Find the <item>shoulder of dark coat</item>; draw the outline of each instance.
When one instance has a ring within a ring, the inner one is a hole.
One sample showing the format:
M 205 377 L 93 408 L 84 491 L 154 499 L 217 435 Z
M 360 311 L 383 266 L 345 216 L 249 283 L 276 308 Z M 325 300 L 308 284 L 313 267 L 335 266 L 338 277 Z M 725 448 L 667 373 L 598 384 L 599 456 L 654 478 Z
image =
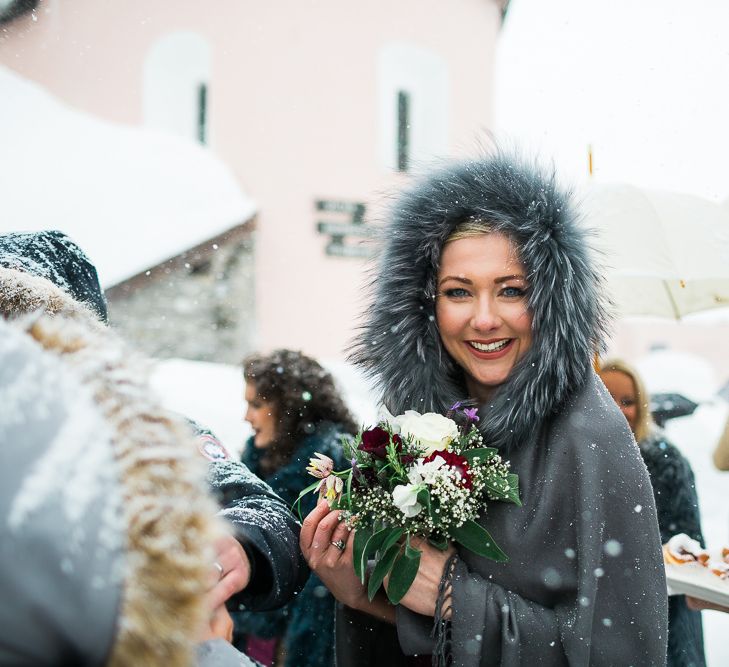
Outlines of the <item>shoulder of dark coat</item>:
M 693 484 L 694 478 L 693 471 L 689 462 L 677 447 L 667 439 L 663 432 L 657 431 L 648 435 L 640 444 L 640 452 L 655 482 L 682 483 Z

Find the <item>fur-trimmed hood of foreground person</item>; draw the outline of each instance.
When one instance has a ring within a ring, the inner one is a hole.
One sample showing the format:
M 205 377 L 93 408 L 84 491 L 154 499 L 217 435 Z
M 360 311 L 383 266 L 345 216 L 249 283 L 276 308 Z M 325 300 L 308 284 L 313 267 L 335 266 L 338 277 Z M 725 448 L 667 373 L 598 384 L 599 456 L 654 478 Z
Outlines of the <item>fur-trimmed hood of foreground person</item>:
M 46 316 L 28 316 L 10 324 L 0 317 L 0 597 L 0 663 L 4 665 L 191 665 L 195 660 L 196 638 L 200 636 L 210 614 L 206 599 L 215 552 L 214 540 L 224 532 L 223 523 L 215 519 L 216 505 L 205 491 L 205 467 L 188 424 L 157 407 L 139 378 L 143 375 L 139 364 L 109 331 L 89 328 L 85 320 Z M 220 652 L 229 657 L 219 665 L 247 664 L 233 648 L 218 639 L 201 653 Z
M 436 305 L 441 297 L 437 278 L 443 250 L 456 228 L 472 221 L 511 241 L 525 272 L 525 302 L 531 317 L 531 339 L 507 376 L 478 408 L 485 445 L 498 447 L 519 477 L 523 507 L 493 502 L 481 521 L 511 560 L 497 564 L 464 550 L 444 577 L 441 591 L 451 586 L 452 617 L 449 625 L 435 624 L 436 639 L 444 640 L 453 665 L 471 667 L 493 665 L 664 665 L 666 652 L 666 588 L 654 501 L 647 473 L 628 426 L 592 368 L 596 352 L 601 349 L 608 321 L 600 276 L 570 196 L 558 188 L 554 173 L 498 150 L 490 157 L 452 164 L 415 183 L 395 202 L 389 224 L 384 228 L 384 247 L 373 282 L 373 300 L 353 349 L 353 359 L 377 381 L 383 402 L 394 415 L 409 409 L 444 413 L 457 401 L 472 401 L 465 370 L 444 347 Z M 396 611 L 400 645 L 408 655 L 438 653 L 442 645 L 432 640 L 433 618 L 419 615 L 400 605 Z M 356 627 L 338 622 L 339 665 L 358 664 L 368 638 L 357 637 Z M 442 611 L 442 596 L 435 607 Z

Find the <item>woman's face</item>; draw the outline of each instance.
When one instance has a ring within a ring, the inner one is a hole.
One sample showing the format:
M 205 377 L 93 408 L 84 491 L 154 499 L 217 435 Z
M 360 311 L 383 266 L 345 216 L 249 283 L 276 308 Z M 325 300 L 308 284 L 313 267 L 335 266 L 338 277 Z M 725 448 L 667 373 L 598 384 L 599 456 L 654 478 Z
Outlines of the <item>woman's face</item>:
M 636 389 L 632 378 L 624 372 L 617 370 L 605 370 L 600 373 L 601 378 L 612 397 L 622 412 L 634 434 L 636 430 L 638 418 L 638 406 Z
M 276 435 L 276 420 L 274 406 L 272 402 L 264 401 L 259 398 L 257 394 L 255 384 L 248 382 L 245 389 L 245 399 L 247 402 L 247 410 L 244 418 L 251 424 L 254 432 L 254 446 L 258 448 L 266 448 L 272 443 Z
M 436 317 L 444 347 L 459 366 L 465 371 L 467 386 L 471 395 L 482 402 L 488 401 L 495 389 L 506 380 L 514 366 L 529 349 L 532 339 L 532 317 L 527 307 L 526 293 L 528 286 L 525 270 L 511 241 L 503 234 L 491 233 L 482 236 L 460 239 L 446 244 L 441 257 L 436 304 Z

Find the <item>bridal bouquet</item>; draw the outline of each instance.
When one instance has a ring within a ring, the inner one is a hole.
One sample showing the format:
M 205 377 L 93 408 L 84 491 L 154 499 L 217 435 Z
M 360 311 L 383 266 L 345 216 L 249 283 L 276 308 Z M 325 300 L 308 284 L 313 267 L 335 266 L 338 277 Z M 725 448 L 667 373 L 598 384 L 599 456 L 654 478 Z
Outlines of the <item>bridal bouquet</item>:
M 421 553 L 411 541 L 416 536 L 424 538 L 437 549 L 446 550 L 451 539 L 476 554 L 498 561 L 506 561 L 507 557 L 477 520 L 485 512 L 488 500 L 508 501 L 520 505 L 517 475 L 509 472 L 509 463 L 502 460 L 495 449 L 485 447 L 477 425 L 477 411 L 456 404 L 446 416 L 434 413 L 421 414 L 412 410 L 396 417 L 387 413 L 375 427 L 363 429 L 353 440 L 344 442 L 345 451 L 352 463 L 352 468 L 340 472 L 334 471 L 331 459 L 320 454 L 311 459 L 307 471 L 319 480 L 302 491 L 299 498 L 312 491 L 327 499 L 332 509 L 339 509 L 348 527 L 355 529 L 353 560 L 356 573 L 364 584 L 368 561 L 375 561 L 368 583 L 368 595 L 371 601 L 387 575 L 389 579 L 387 594 L 392 603 L 397 604 L 409 589 L 418 571 Z

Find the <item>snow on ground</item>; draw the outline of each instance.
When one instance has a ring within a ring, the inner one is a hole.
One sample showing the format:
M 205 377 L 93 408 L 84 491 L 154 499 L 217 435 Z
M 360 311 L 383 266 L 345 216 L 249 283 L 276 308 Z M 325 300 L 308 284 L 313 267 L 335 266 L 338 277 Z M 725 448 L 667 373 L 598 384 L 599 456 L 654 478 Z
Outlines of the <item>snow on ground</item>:
M 729 473 L 722 473 L 713 468 L 711 454 L 729 413 L 729 405 L 715 395 L 717 383 L 710 366 L 699 357 L 663 350 L 651 354 L 635 363 L 650 390 L 682 393 L 701 403 L 693 415 L 668 421 L 666 429 L 667 435 L 689 460 L 695 474 L 702 516 L 704 535 L 710 549 L 729 544 L 729 497 L 725 490 L 729 481 Z M 213 430 L 232 452 L 239 453 L 250 430 L 244 420 L 243 382 L 240 368 L 226 365 L 173 359 L 159 362 L 153 376 L 153 385 L 168 407 L 193 418 Z M 376 407 L 367 383 L 357 371 L 346 363 L 333 361 L 323 363 L 335 377 L 356 419 L 363 424 L 375 423 Z M 729 623 L 729 615 L 716 612 L 703 612 L 705 643 L 709 667 L 729 664 L 729 646 L 725 639 Z

